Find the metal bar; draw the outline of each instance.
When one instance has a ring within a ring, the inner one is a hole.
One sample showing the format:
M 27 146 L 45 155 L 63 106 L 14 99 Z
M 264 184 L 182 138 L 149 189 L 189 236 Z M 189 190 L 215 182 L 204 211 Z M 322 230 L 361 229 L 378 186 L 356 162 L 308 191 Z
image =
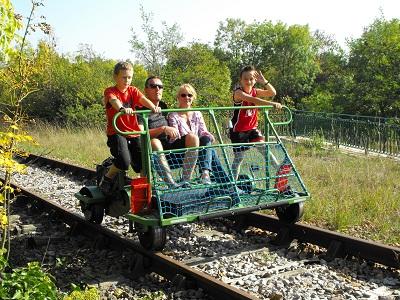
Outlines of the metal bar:
M 117 249 L 124 249 L 129 248 L 139 253 L 147 258 L 150 263 L 150 269 L 171 280 L 178 274 L 182 275 L 196 283 L 196 285 L 204 290 L 208 294 L 216 298 L 225 299 L 252 300 L 258 298 L 246 292 L 233 287 L 204 273 L 196 270 L 180 262 L 161 253 L 146 251 L 136 243 L 128 239 L 122 238 L 116 233 L 104 227 L 88 222 L 81 217 L 66 210 L 59 205 L 51 201 L 42 198 L 40 195 L 24 190 L 20 187 L 13 185 L 17 190 L 17 188 L 26 196 L 37 201 L 47 209 L 55 211 L 60 216 L 63 221 L 77 229 L 82 233 L 89 237 L 98 237 L 100 234 L 108 239 L 108 245 Z

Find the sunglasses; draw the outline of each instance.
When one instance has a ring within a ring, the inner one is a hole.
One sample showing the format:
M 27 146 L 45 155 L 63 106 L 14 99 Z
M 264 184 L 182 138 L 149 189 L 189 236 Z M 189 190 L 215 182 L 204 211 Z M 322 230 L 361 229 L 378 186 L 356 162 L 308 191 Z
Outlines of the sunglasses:
M 149 87 L 153 89 L 157 88 L 158 86 L 159 89 L 163 89 L 163 85 L 159 84 L 149 84 Z
M 189 94 L 181 93 L 180 96 L 184 98 L 185 97 L 193 98 L 191 97 L 193 97 L 193 94 Z

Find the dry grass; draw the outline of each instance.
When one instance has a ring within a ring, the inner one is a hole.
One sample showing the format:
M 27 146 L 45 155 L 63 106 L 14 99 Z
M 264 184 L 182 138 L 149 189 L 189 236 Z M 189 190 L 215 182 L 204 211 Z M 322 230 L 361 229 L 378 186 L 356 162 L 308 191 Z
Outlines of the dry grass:
M 73 163 L 91 168 L 95 168 L 95 165 L 102 161 L 110 155 L 108 147 L 106 145 L 106 139 L 105 130 L 102 128 L 89 128 L 85 129 L 67 128 L 62 128 L 53 126 L 46 124 L 40 124 L 31 129 L 30 133 L 39 144 L 39 146 L 28 145 L 24 147 L 27 151 L 37 154 L 44 155 Z
M 312 195 L 311 200 L 306 203 L 304 220 L 307 222 L 322 225 L 327 228 L 353 234 L 357 233 L 359 237 L 381 241 L 390 244 L 400 244 L 400 163 L 395 159 L 344 154 L 334 150 L 322 150 L 298 145 L 289 147 L 288 152 L 293 154 L 293 159 L 307 187 Z
M 311 200 L 306 203 L 304 221 L 322 226 L 327 228 L 394 245 L 400 245 L 400 163 L 392 159 L 360 156 L 353 156 L 332 150 L 323 150 L 319 145 L 318 141 L 304 145 L 288 145 L 288 150 L 306 185 L 312 195 Z M 45 124 L 31 130 L 31 132 L 41 146 L 26 149 L 36 154 L 46 154 L 52 157 L 93 168 L 95 164 L 100 162 L 109 156 L 104 130 L 95 128 L 86 129 L 56 128 Z

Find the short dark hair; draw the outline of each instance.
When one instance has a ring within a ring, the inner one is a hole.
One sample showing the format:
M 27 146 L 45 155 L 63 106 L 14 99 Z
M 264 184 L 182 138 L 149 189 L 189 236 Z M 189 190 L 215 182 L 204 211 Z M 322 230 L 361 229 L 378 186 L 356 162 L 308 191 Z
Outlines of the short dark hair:
M 241 78 L 243 73 L 251 71 L 256 71 L 256 68 L 252 65 L 248 65 L 246 66 L 241 69 L 239 78 Z
M 131 63 L 127 62 L 121 62 L 123 61 L 119 62 L 114 66 L 114 72 L 113 70 L 114 75 L 118 75 L 121 70 L 133 70 L 133 67 Z
M 145 85 L 145 89 L 146 88 L 150 87 L 148 86 L 148 82 L 153 79 L 159 79 L 161 80 L 159 76 L 151 75 L 153 76 L 149 76 L 146 80 L 145 83 L 144 87 Z

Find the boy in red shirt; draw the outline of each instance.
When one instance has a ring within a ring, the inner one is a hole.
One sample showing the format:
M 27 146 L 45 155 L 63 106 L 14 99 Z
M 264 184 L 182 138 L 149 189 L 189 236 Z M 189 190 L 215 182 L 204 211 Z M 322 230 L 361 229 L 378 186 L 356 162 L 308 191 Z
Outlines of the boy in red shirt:
M 118 111 L 126 113 L 117 119 L 117 127 L 123 132 L 140 131 L 138 124 L 136 115 L 133 114 L 135 106 L 144 106 L 156 113 L 160 113 L 161 109 L 157 107 L 149 100 L 135 87 L 130 85 L 132 80 L 133 72 L 133 68 L 131 64 L 127 62 L 120 62 L 115 65 L 113 77 L 115 82 L 115 86 L 106 88 L 104 92 L 104 103 L 106 111 L 107 121 L 107 144 L 114 159 L 113 164 L 101 180 L 99 186 L 103 193 L 108 194 L 112 187 L 112 180 L 120 170 L 128 170 L 130 164 L 136 173 L 141 172 L 141 154 L 139 138 L 134 135 L 129 135 L 125 136 L 117 134 L 114 129 L 112 123 L 113 118 Z

